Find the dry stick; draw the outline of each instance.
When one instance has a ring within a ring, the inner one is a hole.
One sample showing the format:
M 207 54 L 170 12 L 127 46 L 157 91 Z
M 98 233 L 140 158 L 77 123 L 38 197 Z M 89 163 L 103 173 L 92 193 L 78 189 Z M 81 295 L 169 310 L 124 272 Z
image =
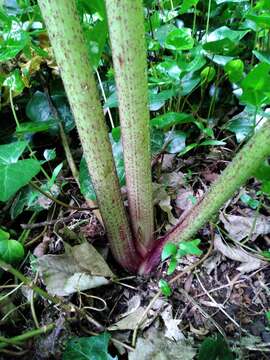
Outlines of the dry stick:
M 43 221 L 38 223 L 28 224 L 20 224 L 21 228 L 24 229 L 35 229 L 41 227 L 57 224 L 55 223 L 60 222 L 68 222 L 74 219 L 82 217 L 81 216 L 81 214 L 77 215 L 79 213 L 76 213 L 69 216 L 51 220 Z
M 196 263 L 189 266 L 185 268 L 178 274 L 172 278 L 169 282 L 169 284 L 172 284 L 178 280 L 182 277 L 187 273 L 192 271 L 206 260 L 210 255 L 212 251 L 213 247 L 213 239 L 206 254 L 199 260 Z M 135 347 L 136 343 L 137 333 L 141 324 L 144 320 L 153 305 L 160 296 L 162 293 L 160 289 L 150 302 L 149 304 L 138 321 L 133 333 L 132 342 L 132 346 Z
M 145 41 L 145 35 L 143 6 L 141 0 L 124 1 L 114 0 L 105 0 L 106 6 L 114 68 L 117 91 L 123 148 L 130 218 L 137 247 L 142 256 L 145 256 L 151 246 L 153 238 L 154 226 L 152 195 L 151 160 L 150 147 L 150 127 L 148 103 L 147 67 Z
M 137 271 L 140 261 L 135 248 L 127 216 L 122 199 L 120 188 L 112 153 L 112 149 L 96 84 L 89 58 L 88 51 L 78 13 L 75 0 L 37 0 L 46 24 L 49 36 L 67 95 L 72 111 L 83 149 L 84 155 L 97 197 L 99 207 L 114 257 L 123 267 L 130 271 Z
M 80 309 L 75 305 L 71 303 L 67 303 L 61 298 L 57 296 L 53 295 L 51 295 L 36 285 L 34 284 L 32 280 L 26 277 L 19 271 L 10 265 L 5 262 L 1 260 L 0 261 L 0 268 L 10 273 L 17 278 L 23 282 L 24 284 L 35 292 L 42 297 L 55 304 L 55 305 L 59 305 L 63 310 L 70 313 L 70 312 L 74 313 L 76 312 L 86 317 L 88 321 L 92 323 L 99 331 L 103 331 L 104 327 L 94 319 L 87 314 L 81 309 Z
M 78 207 L 72 206 L 54 197 L 50 194 L 39 187 L 32 181 L 30 181 L 30 185 L 33 187 L 43 195 L 59 205 L 63 206 L 63 207 L 78 211 L 91 211 L 96 209 L 99 207 L 89 207 L 91 208 Z

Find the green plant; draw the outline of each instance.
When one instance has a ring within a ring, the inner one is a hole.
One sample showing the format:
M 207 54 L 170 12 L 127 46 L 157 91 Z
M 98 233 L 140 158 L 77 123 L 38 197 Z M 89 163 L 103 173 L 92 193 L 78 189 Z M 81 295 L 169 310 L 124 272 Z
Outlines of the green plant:
M 198 231 L 218 210 L 222 205 L 249 177 L 254 175 L 262 162 L 270 153 L 269 137 L 270 133 L 269 121 L 257 132 L 241 150 L 236 157 L 211 188 L 205 197 L 198 202 L 185 218 L 164 236 L 159 240 L 152 239 L 152 217 L 148 117 L 146 95 L 145 58 L 145 50 L 143 46 L 143 22 L 141 1 L 134 1 L 129 9 L 124 1 L 117 10 L 118 2 L 110 1 L 106 2 L 118 95 L 130 213 L 132 228 L 131 232 L 123 205 L 109 141 L 94 79 L 90 69 L 90 64 L 74 0 L 67 4 L 61 0 L 50 2 L 46 0 L 38 0 L 48 29 L 57 62 L 61 69 L 61 74 L 73 113 L 84 151 L 84 155 L 91 177 L 113 252 L 117 260 L 126 268 L 133 271 L 140 269 L 141 273 L 149 272 L 157 264 L 164 244 L 168 242 L 186 241 Z M 255 107 L 255 115 L 259 108 L 270 99 L 266 87 L 270 65 L 266 63 L 259 64 L 242 80 L 242 64 L 238 62 L 230 62 L 226 65 L 225 72 L 232 81 L 241 82 L 243 93 L 240 101 Z M 234 51 L 237 44 L 249 31 L 232 30 L 224 26 L 214 31 L 211 35 L 212 40 L 216 36 L 219 40 L 207 41 L 202 48 L 210 54 L 228 54 Z M 188 29 L 175 29 L 168 31 L 163 45 L 167 49 L 175 51 L 190 50 L 195 44 Z M 201 74 L 203 93 L 207 83 L 212 81 L 215 75 L 214 68 L 206 67 Z M 208 12 L 206 36 L 208 37 L 210 6 Z M 254 79 L 259 77 L 263 80 L 254 87 Z M 193 88 L 199 83 L 195 80 Z M 73 80 L 76 72 L 76 81 Z M 110 175 L 110 184 L 107 183 Z
M 41 171 L 47 180 L 39 182 L 40 189 L 57 198 L 60 189 L 53 187 L 63 164 L 58 164 L 50 175 L 44 170 L 44 160 L 38 161 L 27 138 L 32 134 L 46 131 L 52 136 L 60 136 L 69 166 L 87 201 L 97 200 L 114 256 L 123 267 L 132 272 L 148 273 L 163 259 L 171 257 L 168 273 L 172 273 L 181 255 L 179 251 L 249 177 L 256 176 L 262 183 L 261 192 L 269 195 L 269 165 L 264 161 L 270 153 L 269 137 L 270 131 L 266 107 L 270 98 L 268 87 L 270 65 L 269 56 L 267 3 L 262 0 L 253 5 L 227 2 L 221 6 L 218 2 L 178 1 L 163 1 L 162 11 L 156 11 L 157 1 L 144 2 L 149 14 L 144 20 L 142 1 L 125 2 L 107 1 L 106 5 L 101 1 L 86 2 L 81 0 L 65 2 L 40 0 L 39 4 L 46 24 L 65 89 L 47 90 L 45 80 L 40 79 L 44 89 L 35 91 L 27 103 L 26 112 L 29 121 L 19 123 L 13 102 L 26 88 L 31 86 L 43 63 L 54 62 L 48 45 L 43 46 L 40 37 L 46 32 L 40 25 L 42 20 L 39 7 L 28 1 L 1 10 L 2 48 L 0 52 L 0 60 L 7 62 L 21 55 L 25 64 L 13 66 L 10 72 L 1 74 L 0 82 L 4 90 L 2 106 L 10 104 L 16 124 L 16 141 L 0 146 L 0 201 L 9 201 L 22 187 L 11 207 L 11 218 L 16 218 L 25 207 L 37 212 L 40 208 L 38 191 L 24 186 Z M 204 148 L 225 145 L 227 138 L 216 136 L 214 114 L 219 102 L 220 85 L 229 84 L 235 90 L 229 101 L 229 107 L 237 101 L 245 108 L 227 123 L 219 125 L 219 131 L 226 130 L 234 133 L 241 147 L 244 140 L 250 139 L 204 197 L 198 201 L 187 215 L 165 235 L 155 240 L 152 199 L 151 154 L 158 158 L 167 152 L 181 157 Z M 76 123 L 84 153 L 78 172 L 66 138 Z M 102 81 L 98 69 L 109 31 L 114 71 L 106 64 L 107 81 Z M 124 207 L 120 187 L 127 184 L 129 215 Z M 187 14 L 193 14 L 193 19 L 180 28 L 174 20 Z M 120 127 L 116 126 L 111 113 L 115 107 L 119 107 Z M 93 73 L 95 70 L 104 102 L 103 110 Z M 109 135 L 104 116 L 104 109 L 108 111 L 112 129 Z M 242 201 L 254 208 L 257 202 L 244 196 Z M 146 53 L 150 57 L 147 84 Z M 54 161 L 47 149 L 45 161 Z M 251 65 L 245 58 L 244 51 L 252 57 Z M 236 20 L 232 25 L 228 19 L 228 13 Z M 163 245 L 180 242 L 179 246 L 167 245 L 162 252 Z M 149 109 L 155 114 L 149 122 Z M 268 120 L 260 127 L 262 118 Z M 200 250 L 195 250 L 195 255 L 201 255 Z M 38 21 L 39 29 L 32 27 Z M 19 171 L 24 174 L 20 177 L 16 176 Z M 30 158 L 25 159 L 27 149 Z M 207 92 L 213 93 L 208 100 Z M 201 100 L 195 101 L 198 93 Z M 65 93 L 71 107 L 70 111 Z

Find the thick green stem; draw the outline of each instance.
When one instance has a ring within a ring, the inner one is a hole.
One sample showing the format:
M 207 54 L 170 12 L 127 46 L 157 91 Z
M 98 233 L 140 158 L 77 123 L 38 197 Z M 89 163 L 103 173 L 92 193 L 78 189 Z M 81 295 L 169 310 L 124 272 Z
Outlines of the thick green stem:
M 137 258 L 125 210 L 122 202 L 119 184 L 115 169 L 110 143 L 102 109 L 99 98 L 92 69 L 89 61 L 87 48 L 84 39 L 77 12 L 75 0 L 38 0 L 48 31 L 57 62 L 61 71 L 61 75 L 72 110 L 82 145 L 85 157 L 96 193 L 100 209 L 114 256 L 122 266 L 129 270 L 136 271 L 137 263 Z
M 215 215 L 221 207 L 235 192 L 242 185 L 251 177 L 255 174 L 257 169 L 270 154 L 270 121 L 268 121 L 261 129 L 257 131 L 244 147 L 243 147 L 211 187 L 207 193 L 174 228 L 156 242 L 151 254 L 145 262 L 141 265 L 140 272 L 145 273 L 149 272 L 159 262 L 162 249 L 165 243 L 170 242 L 175 242 L 186 241 L 193 237 L 201 227 Z
M 9 345 L 20 345 L 22 341 L 23 342 L 31 338 L 45 334 L 50 331 L 54 329 L 56 326 L 56 324 L 50 324 L 37 329 L 31 330 L 26 332 L 22 334 L 11 338 L 7 338 L 2 336 L 0 336 L 0 349 L 2 349 L 8 346 Z
M 151 166 L 149 120 L 147 78 L 147 71 L 144 21 L 142 0 L 106 0 L 106 5 L 112 52 L 118 96 L 122 138 L 123 145 L 128 198 L 130 215 L 133 231 L 139 252 L 144 256 L 147 252 L 151 244 L 153 236 L 153 216 L 152 193 Z

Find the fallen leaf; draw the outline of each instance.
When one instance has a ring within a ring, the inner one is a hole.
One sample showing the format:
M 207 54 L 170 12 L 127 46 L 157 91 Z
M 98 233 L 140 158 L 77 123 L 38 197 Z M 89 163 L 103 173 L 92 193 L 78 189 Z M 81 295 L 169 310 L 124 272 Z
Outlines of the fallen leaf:
M 244 250 L 243 249 L 232 246 L 225 245 L 222 240 L 220 236 L 216 234 L 215 237 L 214 241 L 214 245 L 215 249 L 219 251 L 226 257 L 232 260 L 237 261 L 242 263 L 242 265 L 238 267 L 236 269 L 242 273 L 246 273 L 254 271 L 266 264 L 267 263 L 263 261 L 248 253 Z
M 186 341 L 180 341 L 176 342 L 166 339 L 161 332 L 158 332 L 149 338 L 145 339 L 141 337 L 137 341 L 135 351 L 129 353 L 129 360 L 173 360 L 191 360 L 195 358 L 196 350 L 189 345 Z
M 109 282 L 108 278 L 112 278 L 114 275 L 103 258 L 91 244 L 85 242 L 83 244 L 72 247 L 66 244 L 65 246 L 66 254 L 56 255 L 45 255 L 37 259 L 37 266 L 40 273 L 46 286 L 47 290 L 50 294 L 61 296 L 66 296 L 76 292 L 93 288 L 108 284 Z
M 270 233 L 270 225 L 269 218 L 263 215 L 257 214 L 256 215 L 256 211 L 251 211 L 248 216 L 228 215 L 220 214 L 220 219 L 223 223 L 226 230 L 231 238 L 240 241 L 250 235 L 252 229 L 252 233 L 251 240 L 253 241 L 260 235 L 265 235 Z M 253 225 L 255 221 L 255 226 Z
M 166 328 L 165 335 L 166 338 L 177 341 L 185 339 L 184 335 L 183 334 L 180 330 L 178 326 L 180 324 L 181 320 L 175 319 L 173 318 L 172 309 L 172 305 L 168 305 L 163 311 L 161 314 L 161 316 L 164 322 Z
M 136 328 L 139 321 L 142 317 L 144 313 L 145 309 L 145 308 L 140 306 L 139 308 L 114 324 L 109 327 L 108 328 L 109 331 L 128 330 L 133 330 Z M 148 318 L 141 323 L 140 328 L 142 329 L 149 325 L 152 321 L 154 319 Z

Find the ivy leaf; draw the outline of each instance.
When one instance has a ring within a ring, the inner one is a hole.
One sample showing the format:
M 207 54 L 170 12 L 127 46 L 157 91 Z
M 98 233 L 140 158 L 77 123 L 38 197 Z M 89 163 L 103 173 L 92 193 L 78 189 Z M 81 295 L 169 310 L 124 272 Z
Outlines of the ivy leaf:
M 243 95 L 241 96 L 241 100 L 243 103 L 253 105 L 257 107 L 261 105 L 270 101 L 270 91 L 269 87 L 270 79 L 270 65 L 266 63 L 260 63 L 252 69 L 244 79 L 241 84 L 243 91 Z
M 17 135 L 32 134 L 36 133 L 41 132 L 47 131 L 55 127 L 55 121 L 53 120 L 50 120 L 46 121 L 41 122 L 43 123 L 29 122 L 21 123 L 19 127 L 16 127 L 16 133 Z
M 170 286 L 167 281 L 166 281 L 162 279 L 159 282 L 159 287 L 163 295 L 166 295 L 164 296 L 168 297 L 172 295 L 172 290 Z
M 228 75 L 229 79 L 232 83 L 236 83 L 240 81 L 242 79 L 243 75 L 244 67 L 244 63 L 239 59 L 234 59 L 236 60 L 232 60 L 227 63 L 224 68 L 226 74 Z
M 165 136 L 165 143 L 169 142 L 166 148 L 166 151 L 173 154 L 180 152 L 186 147 L 186 133 L 182 131 L 178 130 L 174 130 L 167 132 Z
M 29 159 L 24 160 L 20 160 L 15 163 L 10 164 L 6 165 L 0 165 L 0 201 L 6 201 L 12 197 L 19 189 L 29 183 L 29 182 L 40 170 L 40 164 L 37 160 Z
M 0 228 L 0 241 L 9 239 L 10 237 L 9 233 Z
M 84 156 L 81 160 L 79 170 L 79 176 L 80 188 L 81 192 L 85 198 L 85 199 L 89 199 L 93 201 L 96 201 L 96 196 L 92 181 L 90 176 L 88 170 L 87 164 L 84 158 Z
M 96 202 L 96 196 L 93 184 L 90 176 L 88 170 L 86 162 L 84 158 L 82 158 L 80 163 L 79 176 L 80 188 L 82 193 L 86 199 L 90 199 Z M 112 144 L 112 148 L 116 169 L 119 180 L 120 186 L 125 186 L 125 175 L 124 162 L 122 146 L 120 139 L 116 142 L 111 134 L 110 139 Z
M 150 125 L 158 129 L 167 129 L 173 126 L 181 124 L 189 123 L 194 121 L 194 119 L 192 115 L 186 113 L 168 112 L 168 113 L 156 117 L 151 120 Z
M 184 50 L 188 50 L 192 49 L 194 45 L 194 41 L 191 35 L 191 30 L 188 28 L 177 28 L 173 30 L 167 35 L 164 45 L 164 47 L 167 49 L 179 51 Z
M 27 141 L 19 141 L 12 143 L 8 144 L 0 145 L 0 165 L 6 165 L 14 163 L 16 163 L 19 158 L 22 154 L 26 148 L 28 143 Z
M 183 14 L 187 12 L 192 6 L 196 6 L 198 4 L 199 0 L 184 0 L 181 6 L 180 13 L 181 14 Z
M 195 240 L 184 242 L 180 242 L 178 245 L 177 257 L 180 258 L 187 255 L 192 255 L 201 256 L 203 252 L 198 248 L 199 243 L 200 245 L 201 240 L 199 239 L 195 239 Z
M 167 271 L 167 275 L 171 275 L 175 270 L 177 265 L 177 261 L 176 257 L 172 257 L 169 263 L 169 265 Z
M 48 125 L 48 121 L 50 121 L 50 128 L 48 129 L 51 134 L 54 135 L 58 133 L 58 125 L 53 113 L 51 107 L 45 94 L 37 90 L 27 104 L 26 109 L 26 114 L 29 119 L 33 122 L 38 123 L 44 123 Z M 66 132 L 70 132 L 75 126 L 74 120 L 67 100 L 65 96 L 60 94 L 56 94 L 51 96 L 51 98 L 60 115 Z M 51 121 L 54 121 L 54 126 L 51 125 Z
M 269 52 L 253 50 L 252 53 L 256 56 L 259 61 L 266 63 L 270 65 L 270 54 Z
M 24 249 L 21 243 L 16 240 L 10 239 L 2 239 L 1 237 L 0 242 L 0 259 L 10 264 L 18 263 L 19 261 L 23 259 L 24 255 Z
M 207 66 L 201 71 L 200 76 L 203 84 L 211 82 L 214 78 L 216 74 L 215 68 L 211 66 Z
M 66 346 L 66 348 L 63 354 L 63 360 L 117 360 L 117 357 L 113 358 L 108 352 L 108 347 L 110 336 L 107 332 L 99 335 L 91 337 L 75 337 L 69 340 Z
M 177 253 L 177 246 L 175 244 L 171 243 L 166 243 L 164 247 L 163 248 L 161 256 L 161 260 L 163 261 L 168 258 L 172 256 L 175 256 Z
M 9 75 L 5 80 L 3 83 L 4 86 L 8 86 L 11 90 L 17 93 L 21 93 L 23 90 L 25 86 L 25 85 L 21 77 L 20 73 L 18 69 L 16 69 L 16 70 L 9 74 Z

